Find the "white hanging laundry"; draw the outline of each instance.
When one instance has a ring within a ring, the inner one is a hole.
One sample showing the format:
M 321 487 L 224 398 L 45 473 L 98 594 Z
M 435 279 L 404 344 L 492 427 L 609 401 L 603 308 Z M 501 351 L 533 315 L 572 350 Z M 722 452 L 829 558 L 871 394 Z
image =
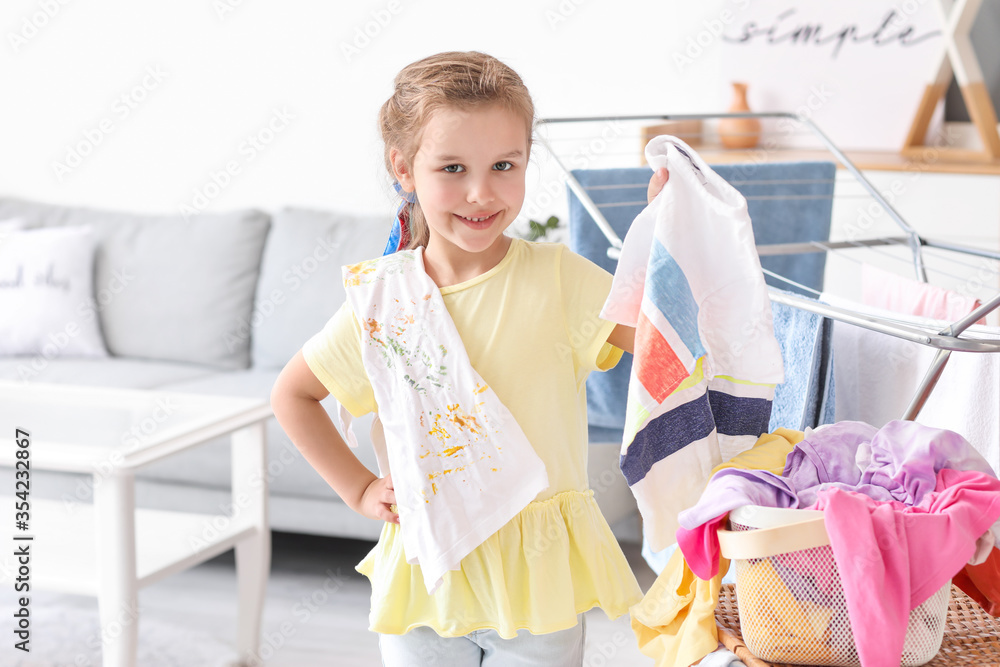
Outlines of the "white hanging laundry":
M 422 247 L 343 268 L 347 298 L 362 329 L 362 361 L 369 376 L 384 433 L 385 455 L 393 479 L 407 563 L 419 565 L 428 593 L 435 592 L 447 571 L 459 569 L 460 561 L 517 514 L 549 485 L 546 468 L 511 413 L 472 366 L 468 354 L 436 284 L 424 270 Z M 349 427 L 349 413 L 341 409 L 342 423 Z
M 784 379 L 781 351 L 773 332 L 771 307 L 744 197 L 714 171 L 685 143 L 672 136 L 659 136 L 648 143 L 645 154 L 652 169 L 669 168 L 669 179 L 654 201 L 637 216 L 627 233 L 602 318 L 636 328 L 634 357 L 628 393 L 621 466 L 643 516 L 645 536 L 655 552 L 673 544 L 679 512 L 697 503 L 713 467 L 752 446 L 761 434 L 767 432 L 775 385 Z

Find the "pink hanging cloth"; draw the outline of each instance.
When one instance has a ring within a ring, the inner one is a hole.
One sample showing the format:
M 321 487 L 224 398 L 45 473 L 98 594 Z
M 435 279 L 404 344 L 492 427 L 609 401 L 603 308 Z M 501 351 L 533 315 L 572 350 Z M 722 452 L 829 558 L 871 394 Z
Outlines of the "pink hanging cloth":
M 862 270 L 862 302 L 867 305 L 903 314 L 922 316 L 952 322 L 957 321 L 982 305 L 978 299 L 958 292 L 908 278 L 864 263 Z M 985 318 L 981 318 L 976 324 L 986 324 Z

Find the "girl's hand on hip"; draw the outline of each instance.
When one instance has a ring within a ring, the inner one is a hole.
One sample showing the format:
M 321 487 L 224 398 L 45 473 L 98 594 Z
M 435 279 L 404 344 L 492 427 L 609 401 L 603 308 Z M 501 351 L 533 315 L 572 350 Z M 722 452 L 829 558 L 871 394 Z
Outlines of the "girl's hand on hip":
M 662 189 L 668 180 L 669 178 L 669 171 L 664 167 L 656 171 L 651 178 L 647 190 L 647 203 L 651 203 L 656 196 Z
M 362 496 L 359 513 L 366 517 L 399 524 L 399 515 L 394 511 L 396 500 L 390 473 L 383 478 L 377 478 L 369 484 Z

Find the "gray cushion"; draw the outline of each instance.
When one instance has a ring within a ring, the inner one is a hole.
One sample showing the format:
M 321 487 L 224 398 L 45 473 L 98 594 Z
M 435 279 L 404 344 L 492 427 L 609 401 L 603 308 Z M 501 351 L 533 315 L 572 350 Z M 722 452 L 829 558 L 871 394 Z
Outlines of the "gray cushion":
M 281 368 L 298 351 L 307 339 L 320 330 L 343 302 L 345 298 L 341 275 L 341 266 L 377 257 L 383 252 L 390 225 L 388 219 L 379 217 L 364 217 L 292 208 L 285 208 L 274 215 L 264 252 L 257 290 L 252 347 L 253 364 L 255 368 Z
M 112 355 L 196 363 L 224 369 L 249 368 L 252 308 L 260 260 L 270 221 L 264 212 L 252 210 L 190 216 L 189 220 L 179 215 L 145 215 L 50 205 L 12 199 L 0 199 L 0 219 L 16 216 L 26 221 L 29 227 L 93 224 L 97 241 L 94 288 L 106 346 Z
M 156 388 L 165 384 L 218 374 L 207 366 L 126 358 L 64 358 L 46 359 L 42 357 L 1 357 L 0 362 L 0 379 L 6 380 L 143 389 Z

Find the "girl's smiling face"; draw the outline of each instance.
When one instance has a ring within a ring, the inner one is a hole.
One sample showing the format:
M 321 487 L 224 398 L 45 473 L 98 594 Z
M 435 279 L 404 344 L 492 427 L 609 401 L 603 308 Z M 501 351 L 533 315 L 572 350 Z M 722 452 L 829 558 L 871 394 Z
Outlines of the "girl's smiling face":
M 454 257 L 467 253 L 505 254 L 507 245 L 503 233 L 520 211 L 525 195 L 525 172 L 529 148 L 528 131 L 524 119 L 498 105 L 470 109 L 442 108 L 432 113 L 422 132 L 420 145 L 409 169 L 397 169 L 397 177 L 404 190 L 415 192 L 429 229 L 428 252 L 441 253 Z

